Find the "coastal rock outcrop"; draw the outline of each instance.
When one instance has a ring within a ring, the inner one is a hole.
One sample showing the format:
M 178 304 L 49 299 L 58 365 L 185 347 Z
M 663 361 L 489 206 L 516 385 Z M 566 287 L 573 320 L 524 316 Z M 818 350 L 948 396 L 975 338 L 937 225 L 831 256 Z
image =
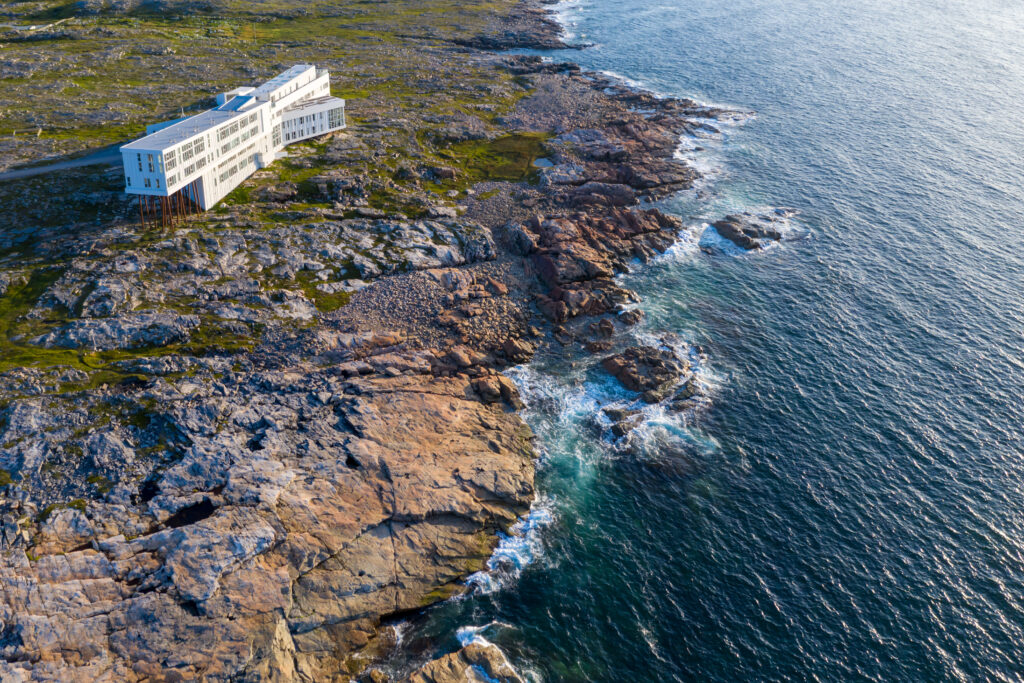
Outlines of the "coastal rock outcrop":
M 669 349 L 646 346 L 632 346 L 619 353 L 606 358 L 601 362 L 604 369 L 617 378 L 623 386 L 630 390 L 641 394 L 642 399 L 648 403 L 656 403 L 664 399 L 675 387 L 681 378 L 689 369 L 688 363 L 678 357 Z
M 428 663 L 402 681 L 406 683 L 525 683 L 524 679 L 518 674 L 498 647 L 490 643 L 473 642 L 455 652 Z
M 0 232 L 3 349 L 26 361 L 13 368 L 0 353 L 0 680 L 347 681 L 396 644 L 382 623 L 465 591 L 464 577 L 481 569 L 502 532 L 528 509 L 533 496 L 533 450 L 515 384 L 496 370 L 579 340 L 594 354 L 611 355 L 623 330 L 641 320 L 635 296 L 614 277 L 666 250 L 678 236 L 680 220 L 636 204 L 691 186 L 698 173 L 672 158 L 680 137 L 714 112 L 690 102 L 656 98 L 574 65 L 465 49 L 562 45 L 558 28 L 541 8 L 519 4 L 510 14 L 461 6 L 458 21 L 431 26 L 427 11 L 413 38 L 388 18 L 389 3 L 374 3 L 364 28 L 390 36 L 357 45 L 364 66 L 346 76 L 367 95 L 352 98 L 352 131 L 291 149 L 291 157 L 258 173 L 218 209 L 170 226 L 136 227 L 119 168 L 97 177 L 88 169 L 49 176 L 62 210 L 104 211 L 54 228 L 53 202 L 41 202 Z M 184 82 L 108 93 L 149 102 L 193 92 L 195 82 L 222 82 L 224 64 L 203 51 L 207 27 L 147 34 L 147 45 L 128 53 L 116 46 L 86 57 L 91 38 L 138 46 L 127 30 L 147 30 L 145 16 L 134 26 L 75 27 L 77 64 L 19 45 L 0 71 L 35 84 L 53 84 L 54 68 L 87 77 L 97 94 L 129 61 L 145 74 L 188 38 L 196 59 L 179 52 Z M 606 361 L 639 395 L 675 406 L 690 395 L 686 362 L 640 345 Z M 521 680 L 497 648 L 477 642 L 427 664 L 410 681 Z M 88 109 L 74 112 L 75 126 L 135 125 L 150 113 L 91 98 Z M 637 398 L 606 412 L 616 436 L 628 435 L 646 411 Z M 253 44 L 266 40 L 260 23 L 299 15 L 312 26 L 319 9 L 278 7 L 250 27 Z M 330 36 L 311 30 L 317 54 L 340 65 L 350 55 Z M 4 165 L 12 162 L 14 142 L 44 147 L 65 136 L 20 136 L 0 142 Z M 78 8 L 105 13 L 133 7 L 136 0 L 89 0 Z M 239 69 L 254 77 L 278 56 L 265 55 Z M 189 6 L 187 1 L 141 3 L 160 11 Z
M 14 498 L 5 499 L 5 519 L 17 520 L 0 562 L 4 590 L 0 603 L 4 632 L 0 677 L 90 681 L 102 678 L 130 681 L 172 675 L 182 679 L 226 680 L 274 674 L 278 680 L 327 680 L 346 667 L 348 656 L 372 646 L 380 618 L 465 589 L 458 580 L 483 565 L 500 531 L 527 510 L 532 493 L 531 433 L 510 408 L 516 389 L 501 377 L 490 391 L 464 378 L 433 377 L 429 355 L 389 354 L 384 347 L 365 356 L 368 372 L 347 373 L 345 363 L 329 370 L 284 369 L 254 374 L 215 388 L 192 382 L 189 394 L 163 381 L 147 391 L 170 432 L 188 437 L 177 461 L 151 472 L 145 497 L 46 511 L 47 522 L 28 544 L 16 531 L 40 512 Z M 60 414 L 44 411 L 18 422 L 18 440 L 35 439 L 62 420 Z M 5 460 L 14 477 L 34 476 L 21 462 Z M 374 367 L 399 369 L 378 375 Z
M 777 209 L 769 214 L 757 214 L 746 212 L 739 214 L 731 214 L 711 224 L 717 233 L 737 246 L 746 250 L 762 249 L 772 243 L 779 241 L 784 238 L 780 228 L 786 219 L 794 213 L 784 209 Z

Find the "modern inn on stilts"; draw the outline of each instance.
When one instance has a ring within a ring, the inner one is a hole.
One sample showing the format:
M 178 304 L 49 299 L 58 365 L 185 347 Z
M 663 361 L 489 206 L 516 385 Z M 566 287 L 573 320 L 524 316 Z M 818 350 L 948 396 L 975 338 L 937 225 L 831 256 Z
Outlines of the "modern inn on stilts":
M 217 107 L 194 116 L 149 126 L 146 136 L 121 147 L 127 193 L 139 195 L 141 222 L 151 220 L 166 224 L 185 214 L 210 208 L 257 170 L 272 163 L 286 145 L 319 136 L 345 127 L 345 100 L 330 95 L 329 73 L 310 65 L 296 65 L 256 88 L 242 87 L 217 96 Z

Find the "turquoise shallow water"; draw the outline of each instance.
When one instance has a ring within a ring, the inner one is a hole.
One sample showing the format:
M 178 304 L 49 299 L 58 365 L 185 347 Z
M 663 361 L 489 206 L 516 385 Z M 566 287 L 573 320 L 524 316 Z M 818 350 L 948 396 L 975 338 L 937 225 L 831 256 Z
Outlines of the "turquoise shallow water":
M 411 652 L 425 656 L 475 636 L 497 642 L 524 674 L 543 681 L 802 680 L 938 681 L 1019 680 L 1024 676 L 1024 118 L 1024 5 L 1010 0 L 692 0 L 672 2 L 586 0 L 561 6 L 571 33 L 595 46 L 560 56 L 592 69 L 612 71 L 657 91 L 757 112 L 751 120 L 685 146 L 710 177 L 705 186 L 667 203 L 693 228 L 670 255 L 626 278 L 645 296 L 643 334 L 673 332 L 704 346 L 714 405 L 691 421 L 656 418 L 639 452 L 618 452 L 593 428 L 593 414 L 619 390 L 584 362 L 571 368 L 564 356 L 544 358 L 516 374 L 531 405 L 527 414 L 544 450 L 537 483 L 542 495 L 530 534 L 505 546 L 504 557 L 474 596 L 437 607 L 402 631 Z M 781 206 L 801 211 L 793 232 L 809 234 L 757 255 L 700 251 L 702 217 Z

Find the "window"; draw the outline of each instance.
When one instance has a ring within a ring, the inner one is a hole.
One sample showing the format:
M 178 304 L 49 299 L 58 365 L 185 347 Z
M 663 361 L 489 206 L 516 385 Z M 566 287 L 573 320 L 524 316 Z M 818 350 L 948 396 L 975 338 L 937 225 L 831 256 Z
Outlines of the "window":
M 205 149 L 205 142 L 203 138 L 198 138 L 200 139 L 195 140 L 193 144 L 193 149 L 195 154 L 202 154 Z
M 149 178 L 145 178 L 144 181 L 144 185 L 146 188 L 150 188 L 151 186 L 151 182 Z
M 148 170 L 151 173 L 155 172 L 154 171 L 153 160 L 153 155 L 151 154 L 147 154 Z
M 272 143 L 275 147 L 280 145 L 282 141 L 281 126 L 279 123 L 278 125 L 274 126 L 272 133 Z
M 161 186 L 160 180 L 158 177 L 155 181 L 156 188 L 160 188 Z
M 175 169 L 177 161 L 175 152 L 173 150 L 164 153 L 164 165 L 165 169 L 169 171 Z
M 333 129 L 343 127 L 345 123 L 344 107 L 336 107 L 338 108 L 331 109 L 328 114 L 328 128 Z
M 137 153 L 138 171 L 142 172 L 143 168 L 142 167 L 142 160 L 141 153 Z
M 227 153 L 239 145 L 241 140 L 237 137 L 232 140 L 224 144 L 221 148 L 221 153 L 225 154 Z

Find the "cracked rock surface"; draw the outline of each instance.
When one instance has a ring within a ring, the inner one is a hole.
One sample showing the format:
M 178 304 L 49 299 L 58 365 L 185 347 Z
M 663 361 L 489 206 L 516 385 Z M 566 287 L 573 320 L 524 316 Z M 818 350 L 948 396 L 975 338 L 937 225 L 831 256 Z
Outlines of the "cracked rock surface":
M 328 369 L 289 368 L 252 374 L 236 384 L 186 395 L 166 384 L 150 390 L 176 431 L 190 438 L 180 460 L 152 476 L 148 501 L 92 503 L 83 511 L 68 508 L 50 512 L 33 551 L 42 554 L 32 562 L 21 539 L 6 536 L 0 565 L 1 677 L 8 680 L 132 680 L 173 673 L 185 680 L 263 679 L 273 670 L 280 680 L 332 680 L 354 654 L 372 648 L 380 619 L 464 590 L 458 579 L 480 568 L 494 546 L 494 532 L 511 524 L 530 505 L 533 470 L 529 431 L 498 393 L 486 402 L 467 377 L 438 378 L 431 374 L 431 354 L 392 351 L 366 357 L 369 374 L 344 363 Z M 117 454 L 124 444 L 111 435 L 91 441 L 94 459 Z M 37 511 L 8 504 L 10 519 Z M 372 367 L 403 368 L 397 373 L 376 373 Z M 43 412 L 40 423 L 58 419 Z

